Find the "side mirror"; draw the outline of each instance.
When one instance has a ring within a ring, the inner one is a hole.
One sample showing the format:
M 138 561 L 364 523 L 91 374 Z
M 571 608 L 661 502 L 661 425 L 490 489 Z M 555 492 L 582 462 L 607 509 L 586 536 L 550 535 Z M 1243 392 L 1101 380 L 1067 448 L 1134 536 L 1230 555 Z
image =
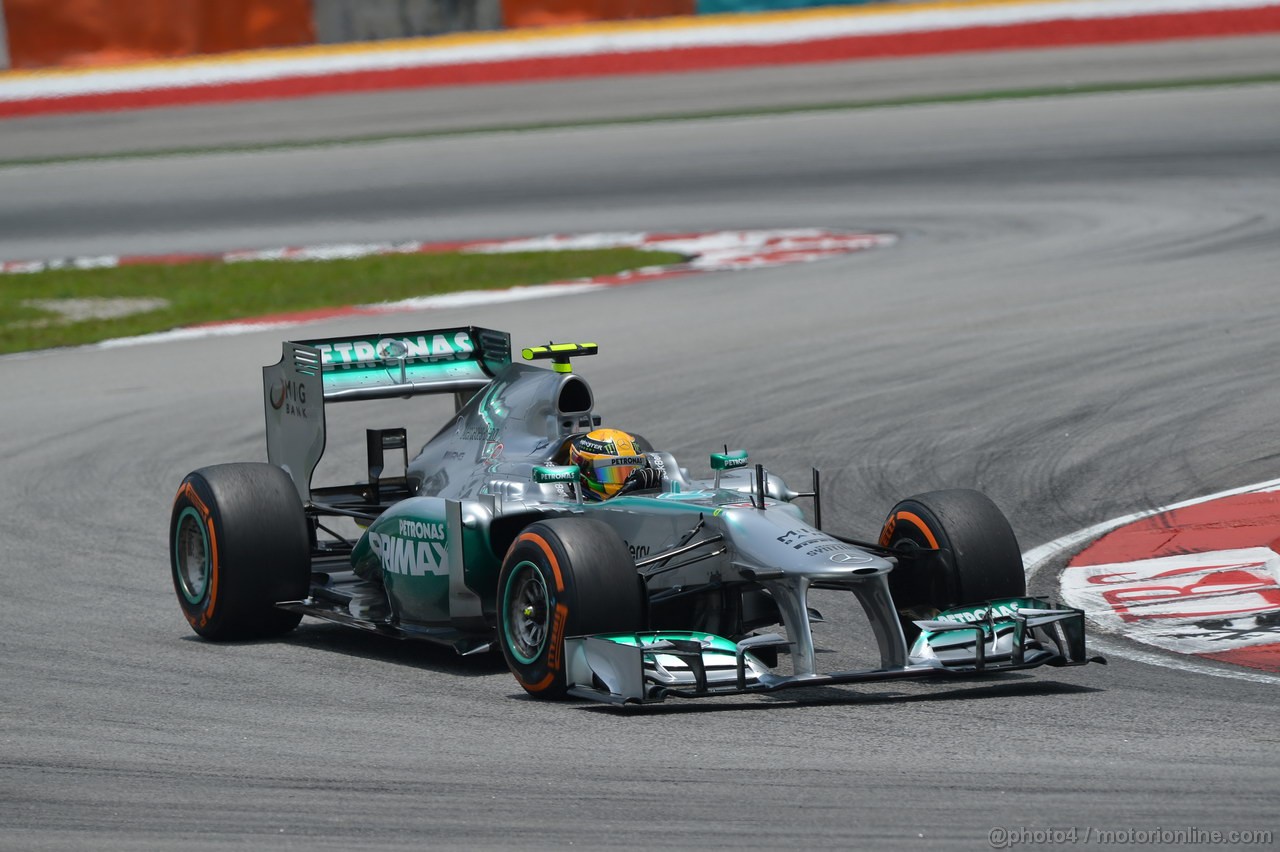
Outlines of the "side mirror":
M 714 487 L 719 490 L 722 471 L 745 467 L 748 463 L 748 453 L 744 449 L 731 452 L 727 451 L 723 453 L 711 453 L 710 458 L 710 467 L 715 473 Z

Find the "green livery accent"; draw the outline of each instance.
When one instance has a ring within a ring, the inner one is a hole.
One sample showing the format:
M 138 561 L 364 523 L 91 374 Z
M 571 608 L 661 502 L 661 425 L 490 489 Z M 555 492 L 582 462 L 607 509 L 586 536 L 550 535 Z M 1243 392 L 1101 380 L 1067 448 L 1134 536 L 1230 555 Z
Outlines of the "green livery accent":
M 662 632 L 638 634 L 632 633 L 595 635 L 591 638 L 606 640 L 617 644 L 638 647 L 644 650 L 655 643 L 665 641 L 695 641 L 705 643 L 704 651 L 715 651 L 736 655 L 737 647 L 733 641 L 710 633 L 693 631 L 660 631 Z M 662 649 L 656 649 L 655 653 L 662 653 Z
M 293 341 L 297 345 L 319 349 L 323 394 L 326 400 L 364 399 L 450 391 L 457 392 L 481 389 L 503 368 L 511 363 L 510 337 L 507 333 L 474 327 L 457 327 L 444 329 Z
M 392 598 L 400 602 L 400 615 L 408 621 L 420 623 L 440 622 L 449 619 L 449 545 L 447 527 L 443 517 L 435 518 L 397 514 L 393 510 L 375 520 L 358 542 L 352 554 L 352 564 L 359 576 L 378 576 Z
M 210 580 L 210 569 L 209 565 L 211 549 L 204 523 L 199 514 L 193 507 L 187 506 L 180 515 L 175 528 L 184 532 L 187 528 L 188 518 L 192 519 L 195 528 L 199 530 L 202 543 L 203 564 L 195 567 L 188 566 L 181 551 L 182 541 L 180 536 L 175 538 L 175 564 L 183 567 L 182 577 L 179 586 L 184 598 L 193 606 L 200 604 L 207 594 Z M 195 554 L 186 554 L 188 559 Z
M 402 360 L 418 363 L 425 363 L 469 357 L 475 351 L 475 345 L 468 332 L 460 330 L 452 333 L 431 333 L 360 338 L 332 341 L 316 346 L 321 350 L 323 367 L 336 369 L 365 366 L 381 366 Z
M 985 638 L 990 639 L 994 628 L 998 630 L 1016 624 L 1012 616 L 1020 609 L 1045 609 L 1045 602 L 1034 598 L 1021 597 L 995 600 L 979 605 L 954 608 L 942 612 L 929 620 L 953 622 L 958 626 L 970 626 L 981 630 Z M 929 644 L 937 637 L 945 635 L 958 635 L 952 631 L 924 630 L 915 640 L 909 653 L 917 656 L 925 645 Z
M 513 590 L 518 581 L 527 585 L 531 583 L 537 588 L 533 594 L 529 588 L 523 588 L 524 595 L 535 600 L 539 599 L 548 612 L 555 606 L 554 597 L 542 574 L 533 563 L 525 561 L 518 564 L 509 574 L 501 592 L 501 599 L 499 603 L 499 613 L 508 613 L 513 605 Z M 515 633 L 507 632 L 506 645 L 511 654 L 522 664 L 529 665 L 537 660 L 546 644 L 547 636 L 545 629 L 540 630 L 537 621 L 539 613 L 529 612 L 514 620 L 526 634 L 521 637 L 531 642 L 523 648 Z M 542 613 L 542 617 L 545 621 L 547 613 Z
M 657 496 L 645 496 L 625 495 L 613 498 L 603 503 L 589 503 L 584 507 L 589 511 L 609 511 L 621 509 L 627 509 L 655 514 L 684 514 L 710 511 L 711 506 L 706 503 L 685 502 L 682 498 L 696 498 L 700 496 L 712 496 L 707 492 L 693 492 L 657 500 Z
M 744 450 L 720 453 L 712 453 L 710 457 L 710 466 L 713 471 L 722 471 L 735 469 L 745 467 L 748 463 L 748 453 Z
M 366 388 L 376 388 L 390 385 L 407 385 L 433 383 L 444 381 L 487 381 L 488 377 L 478 365 L 473 362 L 458 363 L 430 363 L 406 364 L 403 371 L 397 366 L 357 367 L 341 368 L 341 372 L 325 372 L 323 382 L 326 393 Z
M 746 509 L 750 504 L 750 496 L 741 492 L 722 490 L 717 491 L 665 492 L 655 495 L 623 495 L 601 503 L 588 503 L 584 507 L 588 512 L 627 509 L 654 515 L 702 513 L 710 513 L 717 518 L 728 512 Z M 803 511 L 797 504 L 769 501 L 769 511 L 782 511 L 799 519 L 803 519 Z
M 450 334 L 426 334 L 328 341 L 317 345 L 321 352 L 324 388 L 326 392 L 381 385 L 389 383 L 409 384 L 447 380 L 487 380 L 488 376 L 481 365 L 471 357 L 476 347 L 468 332 L 459 330 Z
M 533 480 L 537 483 L 576 482 L 580 473 L 578 465 L 550 465 L 546 466 L 534 466 L 533 471 Z
M 1009 621 L 1020 608 L 1043 609 L 1045 605 L 1043 601 L 1024 597 L 994 600 L 980 605 L 955 608 L 939 613 L 932 620 L 954 622 L 958 624 L 971 624 L 986 623 L 993 620 L 997 622 Z

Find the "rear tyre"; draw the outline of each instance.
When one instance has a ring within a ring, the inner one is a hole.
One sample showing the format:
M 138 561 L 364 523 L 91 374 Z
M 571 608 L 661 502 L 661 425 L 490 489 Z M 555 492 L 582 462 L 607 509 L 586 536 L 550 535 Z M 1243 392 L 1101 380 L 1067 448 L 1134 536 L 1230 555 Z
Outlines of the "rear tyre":
M 310 549 L 307 522 L 294 484 L 283 470 L 267 463 L 234 463 L 203 468 L 186 476 L 176 495 L 170 521 L 170 549 L 172 577 L 179 604 L 192 629 L 202 637 L 216 641 L 250 639 L 282 634 L 296 627 L 302 615 L 275 608 L 275 602 L 300 599 L 306 596 L 310 579 Z
M 567 689 L 564 641 L 566 636 L 643 630 L 645 621 L 644 590 L 633 560 L 619 534 L 601 521 L 582 518 L 560 518 L 531 524 L 515 539 L 504 559 L 498 582 L 498 639 L 505 659 L 516 680 L 530 695 L 551 700 L 564 697 Z
M 880 544 L 905 553 L 889 577 L 890 589 L 909 641 L 919 632 L 910 621 L 930 617 L 939 611 L 964 604 L 1026 595 L 1026 583 L 1020 548 L 1006 517 L 990 499 L 976 490 L 958 489 L 924 493 L 899 502 L 890 512 L 881 533 Z M 923 549 L 948 551 L 942 558 L 910 558 L 910 553 Z

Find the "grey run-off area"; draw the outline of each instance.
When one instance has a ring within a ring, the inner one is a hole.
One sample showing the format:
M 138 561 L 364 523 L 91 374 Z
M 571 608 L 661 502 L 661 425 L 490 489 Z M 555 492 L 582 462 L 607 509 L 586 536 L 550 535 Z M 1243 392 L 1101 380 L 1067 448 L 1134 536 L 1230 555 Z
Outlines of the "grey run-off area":
M 0 258 L 235 248 L 367 239 L 447 239 L 612 229 L 677 230 L 802 226 L 896 231 L 897 247 L 779 271 L 722 274 L 531 303 L 307 327 L 305 335 L 474 323 L 511 330 L 517 343 L 597 339 L 602 354 L 580 363 L 608 423 L 640 431 L 699 473 L 721 443 L 747 448 L 774 471 L 803 481 L 811 464 L 823 469 L 830 528 L 870 535 L 897 498 L 936 487 L 977 486 L 1007 511 L 1025 549 L 1109 517 L 1280 475 L 1273 351 L 1280 334 L 1280 86 L 1260 85 L 478 136 L 266 153 L 0 169 Z M 183 473 L 202 464 L 263 458 L 259 368 L 278 357 L 280 333 L 0 360 L 0 626 L 0 849 L 423 848 L 986 848 L 992 828 L 1275 830 L 1280 757 L 1275 731 L 1275 688 L 1130 662 L 960 684 L 897 684 L 664 707 L 645 715 L 528 701 L 497 659 L 469 659 L 308 623 L 286 641 L 217 647 L 192 637 L 174 602 L 165 557 L 169 500 Z M 412 403 L 345 410 L 321 477 L 358 476 L 363 427 L 407 425 L 412 443 L 426 439 L 446 413 Z M 1274 61 L 1237 62 L 1256 42 L 1230 39 L 1217 52 L 1249 73 L 1275 72 Z M 328 125 L 361 124 L 367 102 L 330 100 Z M 820 604 L 835 628 L 848 613 L 838 598 Z M 1128 72 L 1146 48 L 1107 53 Z M 1000 88 L 1026 82 L 1013 55 Z

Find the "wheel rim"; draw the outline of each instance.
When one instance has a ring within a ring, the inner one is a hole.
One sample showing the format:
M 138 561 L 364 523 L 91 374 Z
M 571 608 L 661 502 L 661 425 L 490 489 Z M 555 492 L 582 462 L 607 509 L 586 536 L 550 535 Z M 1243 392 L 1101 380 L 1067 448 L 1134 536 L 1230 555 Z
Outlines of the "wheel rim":
M 507 648 L 518 661 L 524 664 L 535 663 L 545 647 L 549 626 L 549 615 L 552 605 L 546 581 L 538 567 L 531 562 L 525 561 L 518 564 L 509 577 L 504 590 L 503 610 L 507 627 L 506 640 Z
M 198 513 L 192 507 L 186 507 L 179 516 L 174 545 L 175 574 L 182 596 L 192 605 L 200 604 L 208 592 L 210 573 L 210 550 L 207 532 Z

